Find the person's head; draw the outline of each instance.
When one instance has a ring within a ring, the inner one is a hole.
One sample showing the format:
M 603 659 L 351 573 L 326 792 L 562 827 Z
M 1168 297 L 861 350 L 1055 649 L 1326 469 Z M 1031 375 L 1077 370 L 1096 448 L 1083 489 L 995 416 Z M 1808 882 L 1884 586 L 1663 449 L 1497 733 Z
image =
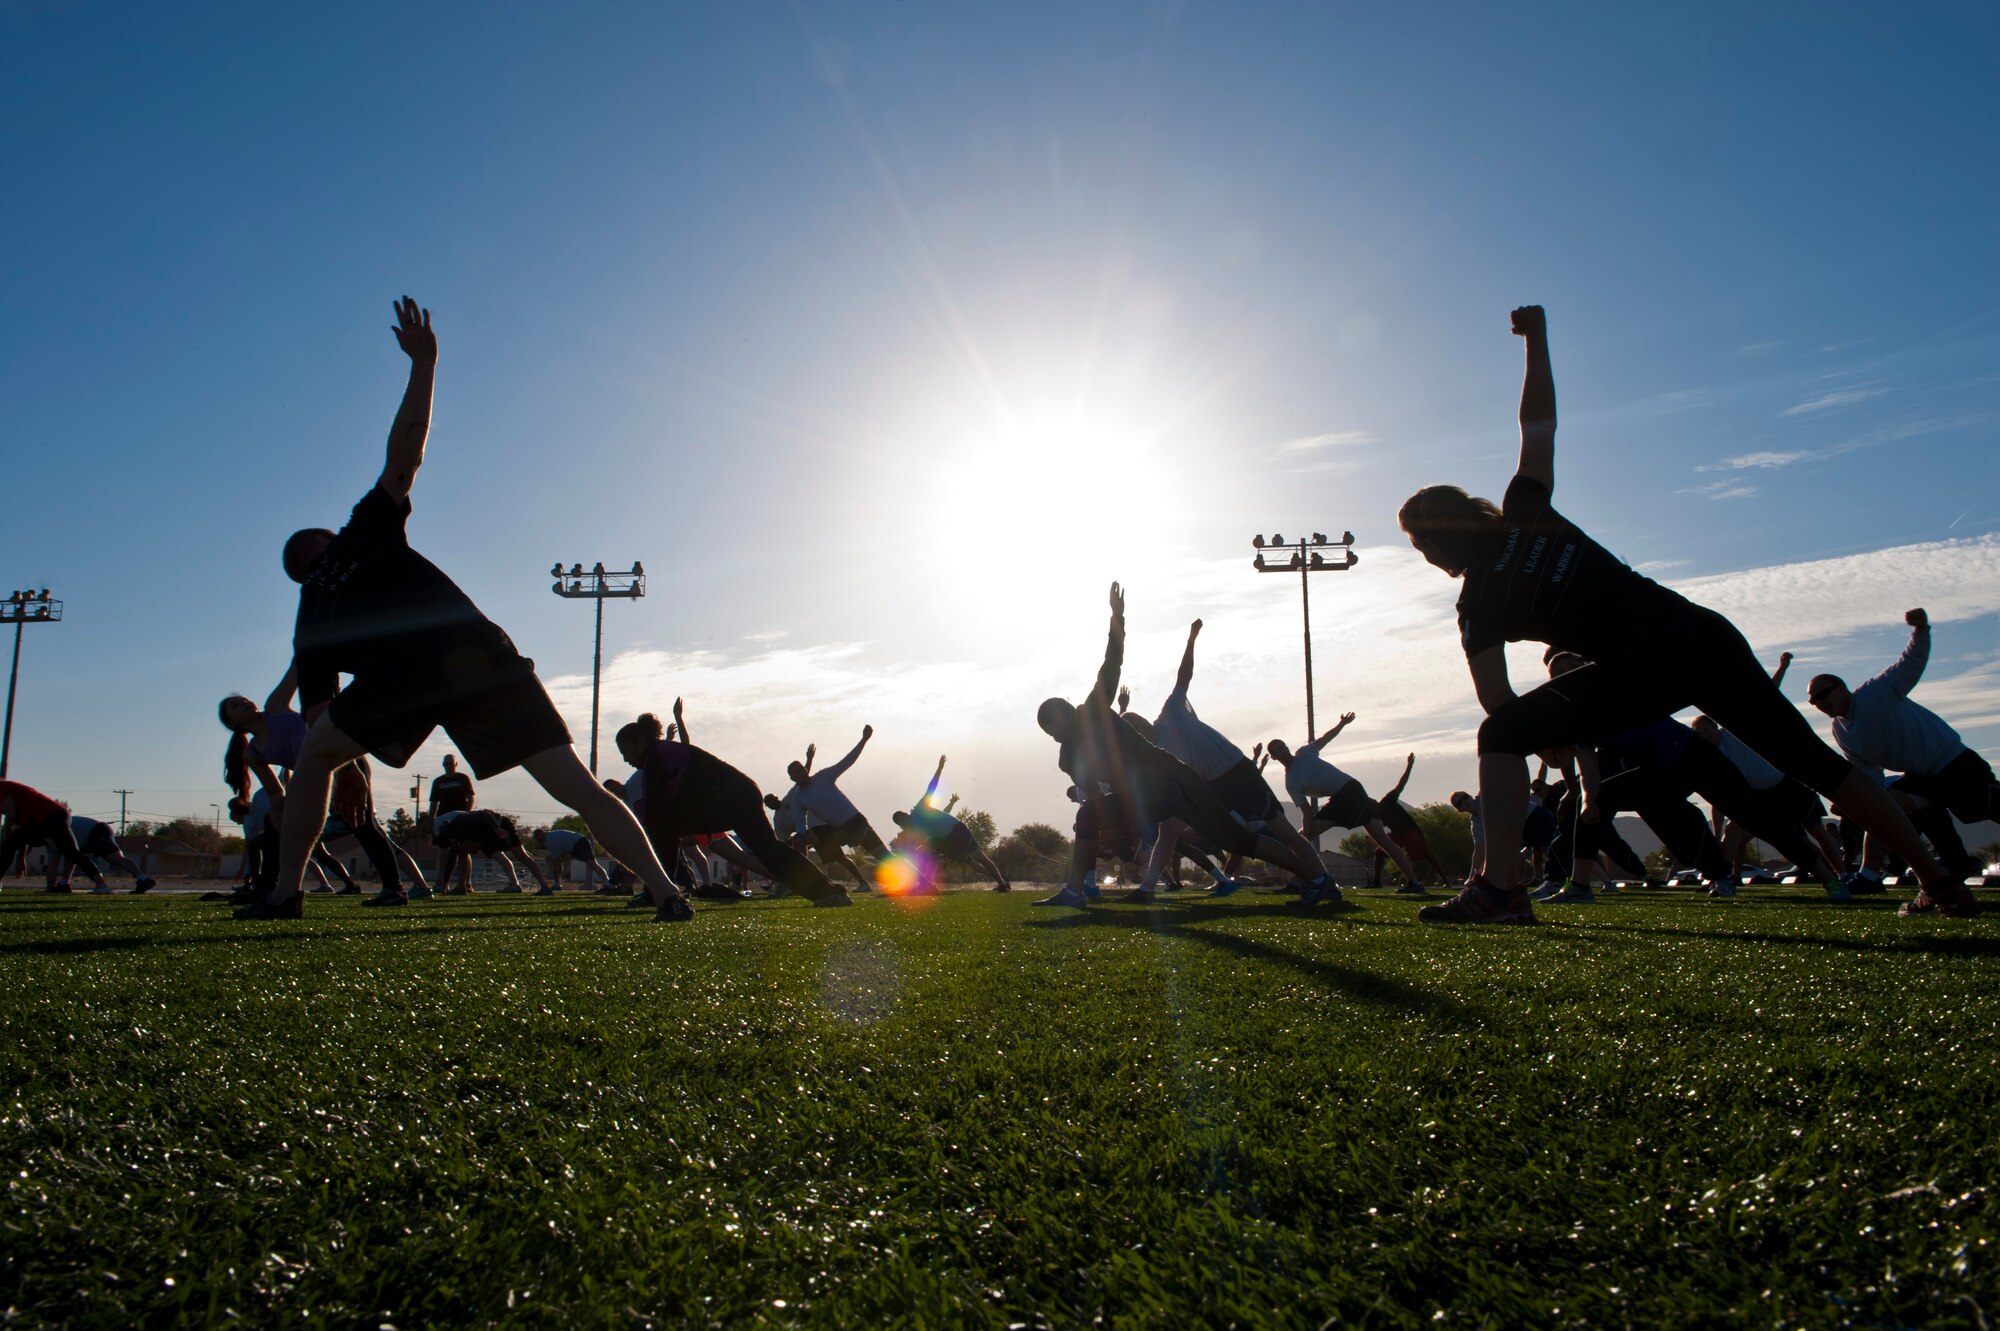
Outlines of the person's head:
M 1818 710 L 1830 717 L 1845 717 L 1851 704 L 1852 696 L 1845 683 L 1840 677 L 1830 674 L 1818 674 L 1809 681 L 1807 689 L 1807 701 Z
M 910 822 L 910 814 L 905 811 L 897 811 L 891 814 L 892 821 L 898 828 L 907 829 Z
M 219 719 L 226 729 L 236 733 L 246 733 L 253 729 L 262 714 L 253 701 L 241 694 L 232 693 L 220 701 L 218 708 Z
M 646 713 L 616 731 L 615 743 L 622 757 L 634 768 L 643 767 L 646 755 L 651 746 L 664 738 L 664 726 L 658 715 Z
M 1274 738 L 1267 743 L 1266 752 L 1283 766 L 1289 767 L 1293 760 L 1293 754 L 1287 743 L 1281 739 Z
M 802 762 L 793 760 L 787 764 L 786 772 L 788 777 L 796 785 L 805 783 L 808 778 L 807 770 Z
M 1502 520 L 1500 509 L 1489 500 L 1473 497 L 1460 487 L 1439 485 L 1424 487 L 1411 496 L 1399 510 L 1398 521 L 1414 547 L 1430 563 L 1453 576 L 1460 576 L 1472 565 L 1486 539 L 1499 528 Z
M 1698 715 L 1691 724 L 1691 728 L 1701 737 L 1711 743 L 1718 742 L 1721 732 L 1721 728 L 1712 718 L 1705 715 Z
M 763 803 L 768 810 L 775 812 L 781 807 L 781 802 L 775 795 L 766 793 L 763 797 Z
M 285 573 L 294 582 L 303 583 L 335 535 L 332 531 L 321 528 L 308 528 L 294 532 L 287 540 L 283 548 L 282 562 Z
M 1575 653 L 1563 651 L 1554 651 L 1547 656 L 1546 663 L 1549 675 L 1553 679 L 1570 673 L 1588 664 L 1586 659 Z
M 1074 738 L 1078 729 L 1077 709 L 1063 698 L 1052 697 L 1045 700 L 1037 709 L 1037 724 L 1047 735 L 1061 743 L 1065 743 Z
M 1451 793 L 1449 797 L 1449 802 L 1453 808 L 1463 813 L 1470 814 L 1473 810 L 1473 796 L 1465 790 L 1458 790 Z
M 454 755 L 447 754 L 443 756 L 442 765 L 446 774 L 454 774 L 457 770 L 458 764 Z

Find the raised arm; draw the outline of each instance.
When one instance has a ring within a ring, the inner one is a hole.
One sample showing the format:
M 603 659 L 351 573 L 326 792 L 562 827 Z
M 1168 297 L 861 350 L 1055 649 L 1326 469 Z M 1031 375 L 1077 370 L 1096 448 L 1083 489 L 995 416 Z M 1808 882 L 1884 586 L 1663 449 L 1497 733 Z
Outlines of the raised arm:
M 1781 687 L 1786 674 L 1794 658 L 1792 653 L 1785 651 L 1780 654 L 1779 662 L 1772 676 L 1773 685 Z
M 396 501 L 406 500 L 423 457 L 430 422 L 437 348 L 428 310 L 420 309 L 414 300 L 406 296 L 396 304 L 397 324 L 393 330 L 399 345 L 412 361 L 407 389 L 389 434 L 386 463 L 377 485 Z
M 680 743 L 692 745 L 684 718 L 682 698 L 678 697 L 674 700 L 672 712 L 675 724 L 679 728 Z
M 298 689 L 298 675 L 296 661 L 289 665 L 285 675 L 267 698 L 263 710 L 267 713 L 288 709 Z
M 935 771 L 919 804 L 930 804 L 939 787 L 947 756 L 941 755 Z
M 836 781 L 849 769 L 859 757 L 873 734 L 872 725 L 866 725 L 863 730 L 861 739 L 851 751 L 838 762 L 827 768 L 823 769 L 821 775 Z
M 813 763 L 816 756 L 816 744 L 809 743 L 804 759 L 803 766 L 805 773 L 810 776 Z
M 1342 715 L 1334 726 L 1312 742 L 1316 746 L 1325 744 L 1329 742 L 1345 729 L 1355 718 L 1356 714 L 1352 712 L 1347 712 Z
M 1125 633 L 1124 612 L 1124 595 L 1119 584 L 1115 582 L 1110 586 L 1109 601 L 1111 613 L 1105 654 L 1092 695 L 1101 700 L 1107 708 L 1118 692 Z
M 1185 692 L 1190 686 L 1194 670 L 1194 654 L 1196 641 L 1203 626 L 1202 620 L 1196 618 L 1191 625 L 1176 680 L 1175 692 Z
M 1525 306 L 1512 311 L 1512 331 L 1526 341 L 1526 367 L 1519 416 L 1521 431 L 1521 448 L 1517 473 L 1528 476 L 1553 492 L 1554 443 L 1557 419 L 1556 401 L 1544 310 L 1539 306 Z
M 1406 759 L 1406 764 L 1401 776 L 1397 782 L 1384 797 L 1384 801 L 1399 801 L 1413 771 L 1415 756 L 1412 752 Z
M 1925 610 L 1918 608 L 1906 612 L 1905 621 L 1912 629 L 1911 640 L 1897 661 L 1877 678 L 1888 682 L 1899 695 L 1907 696 L 1919 681 L 1927 664 L 1931 643 L 1930 628 Z

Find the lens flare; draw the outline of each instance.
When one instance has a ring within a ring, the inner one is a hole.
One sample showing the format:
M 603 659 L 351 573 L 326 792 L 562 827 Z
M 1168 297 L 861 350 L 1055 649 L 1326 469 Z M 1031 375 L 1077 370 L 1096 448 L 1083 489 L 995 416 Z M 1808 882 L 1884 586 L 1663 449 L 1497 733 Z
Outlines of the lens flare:
M 875 870 L 875 884 L 878 891 L 891 899 L 932 895 L 937 891 L 938 867 L 935 858 L 922 849 L 908 849 L 891 854 L 878 861 Z

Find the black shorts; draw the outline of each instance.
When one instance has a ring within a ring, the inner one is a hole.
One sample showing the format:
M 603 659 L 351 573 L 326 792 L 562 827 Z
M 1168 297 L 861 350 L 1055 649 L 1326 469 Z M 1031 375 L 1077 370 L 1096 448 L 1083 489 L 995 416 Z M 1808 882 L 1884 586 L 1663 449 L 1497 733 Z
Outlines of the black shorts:
M 1377 803 L 1369 797 L 1360 781 L 1351 780 L 1332 796 L 1321 801 L 1315 821 L 1331 826 L 1352 828 L 1363 827 L 1380 818 Z
M 1093 800 L 1087 800 L 1079 806 L 1074 822 L 1073 830 L 1076 840 L 1097 842 L 1101 850 L 1109 851 L 1128 861 L 1137 857 L 1140 839 L 1136 821 L 1127 815 L 1112 797 L 1102 796 Z
M 1893 788 L 1915 794 L 1944 808 L 1964 823 L 1976 823 L 2000 817 L 2000 786 L 1990 765 L 1976 752 L 1968 747 L 1934 775 L 1906 774 L 1893 782 Z
M 403 767 L 436 727 L 443 727 L 476 776 L 485 779 L 516 767 L 527 757 L 571 743 L 570 732 L 536 676 L 532 660 L 511 653 L 511 642 L 507 651 L 473 644 L 434 663 L 417 663 L 410 672 L 384 672 L 360 676 L 333 699 L 329 711 L 335 725 L 368 752 L 395 767 Z
M 1777 786 L 1766 790 L 1752 790 L 1740 811 L 1726 814 L 1735 818 L 1754 835 L 1767 840 L 1824 819 L 1825 811 L 1818 796 L 1801 782 L 1788 778 Z
M 506 851 L 522 848 L 518 832 L 510 820 L 487 809 L 457 815 L 445 836 L 434 835 L 434 843 L 448 853 L 463 843 L 472 842 L 483 856 L 492 858 Z M 329 819 L 330 825 L 337 820 Z
M 1283 817 L 1282 806 L 1261 774 L 1253 763 L 1246 759 L 1237 762 L 1209 784 L 1223 804 L 1232 812 L 1248 820 L 1270 822 Z

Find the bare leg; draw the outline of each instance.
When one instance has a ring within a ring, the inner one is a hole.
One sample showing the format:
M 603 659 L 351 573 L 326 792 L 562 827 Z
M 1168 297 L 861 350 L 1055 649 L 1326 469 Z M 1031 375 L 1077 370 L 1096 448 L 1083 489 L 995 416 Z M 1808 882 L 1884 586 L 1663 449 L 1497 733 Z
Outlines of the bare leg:
M 399 857 L 399 862 L 409 876 L 411 885 L 421 888 L 425 885 L 425 880 L 419 867 L 413 857 L 403 846 L 392 844 L 394 854 Z
M 1491 753 L 1479 756 L 1480 791 L 1479 796 L 1482 820 L 1486 834 L 1486 879 L 1493 887 L 1503 890 L 1512 889 L 1520 870 L 1521 853 L 1520 838 L 1528 801 L 1528 772 L 1525 756 Z
M 1868 829 L 1870 843 L 1880 839 L 1912 866 L 1924 888 L 1959 889 L 1949 895 L 1955 898 L 1964 891 L 1927 849 L 1909 818 L 1891 792 L 1877 784 L 1857 768 L 1851 768 L 1831 798 L 1836 807 Z
M 277 874 L 269 900 L 274 905 L 288 900 L 300 891 L 305 866 L 318 842 L 327 816 L 332 772 L 364 754 L 362 746 L 337 728 L 329 716 L 323 713 L 308 733 L 285 795 Z
M 551 795 L 581 815 L 594 840 L 611 855 L 639 875 L 656 906 L 681 897 L 627 805 L 595 781 L 570 745 L 562 745 L 535 755 L 521 765 Z
M 537 882 L 539 889 L 545 893 L 551 890 L 548 883 L 535 859 L 526 855 L 525 851 L 514 850 L 503 852 L 502 862 L 508 864 L 510 875 L 514 873 L 513 865 L 516 858 L 526 867 Z M 514 881 L 518 885 L 518 875 L 514 874 Z
M 1409 884 L 1416 884 L 1418 880 L 1415 867 L 1406 851 L 1390 835 L 1385 825 L 1378 819 L 1370 821 L 1366 829 L 1379 847 L 1390 857 Z

